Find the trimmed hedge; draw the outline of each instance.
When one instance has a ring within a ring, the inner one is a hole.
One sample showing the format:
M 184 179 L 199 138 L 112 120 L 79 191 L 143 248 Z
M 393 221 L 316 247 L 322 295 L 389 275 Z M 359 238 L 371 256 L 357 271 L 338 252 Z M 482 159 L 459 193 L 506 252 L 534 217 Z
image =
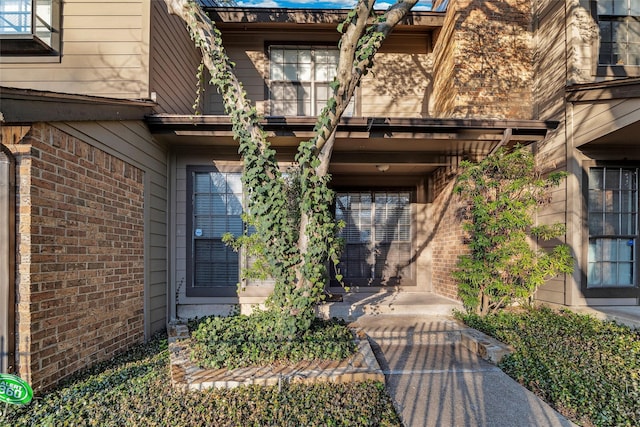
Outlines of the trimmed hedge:
M 196 325 L 192 325 L 191 360 L 204 368 L 234 368 L 268 364 L 296 362 L 304 360 L 342 360 L 355 353 L 356 348 L 353 332 L 346 326 L 345 322 L 337 319 L 328 320 L 314 319 L 311 328 L 295 339 L 287 340 L 276 340 L 269 326 L 275 324 L 274 313 L 267 311 L 258 311 L 249 316 L 239 315 L 224 317 L 208 317 L 203 319 Z
M 107 363 L 102 364 L 75 378 L 55 391 L 33 400 L 31 404 L 24 406 L 10 406 L 5 417 L 0 416 L 0 425 L 17 426 L 268 426 L 401 426 L 400 421 L 382 384 L 373 382 L 338 384 L 327 383 L 314 385 L 283 384 L 281 388 L 253 386 L 226 390 L 211 390 L 200 392 L 182 392 L 173 389 L 170 384 L 166 337 L 156 337 L 150 343 L 141 346 Z M 0 409 L 5 412 L 3 404 Z
M 458 315 L 469 326 L 482 331 L 514 347 L 515 352 L 503 360 L 500 366 L 506 373 L 550 403 L 562 414 L 583 425 L 610 426 L 640 426 L 640 331 L 612 322 L 604 322 L 587 315 L 581 315 L 568 311 L 555 312 L 548 308 L 541 308 L 519 313 L 501 313 L 484 317 L 467 314 Z

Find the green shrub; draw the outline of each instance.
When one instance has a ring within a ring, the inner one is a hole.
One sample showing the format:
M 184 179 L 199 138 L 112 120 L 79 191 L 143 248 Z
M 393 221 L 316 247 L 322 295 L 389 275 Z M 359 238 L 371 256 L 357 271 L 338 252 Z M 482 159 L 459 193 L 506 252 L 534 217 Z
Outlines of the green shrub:
M 529 238 L 550 241 L 565 234 L 565 227 L 562 223 L 534 226 L 534 214 L 542 205 L 551 201 L 551 192 L 567 174 L 561 171 L 544 176 L 536 166 L 533 154 L 525 148 L 517 147 L 511 152 L 501 149 L 476 164 L 466 161 L 462 161 L 455 191 L 467 205 L 465 210 L 463 227 L 468 235 L 469 253 L 460 255 L 456 267 L 452 274 L 458 286 L 458 294 L 466 310 L 482 315 L 495 312 L 515 302 L 528 302 L 539 287 L 555 275 L 573 272 L 573 262 L 568 245 L 560 244 L 548 250 L 532 249 Z
M 55 391 L 34 399 L 28 406 L 9 406 L 5 418 L 0 415 L 0 426 L 36 426 L 40 427 L 89 426 L 294 426 L 401 426 L 400 421 L 382 384 L 373 382 L 338 384 L 327 383 L 314 385 L 284 384 L 281 388 L 253 386 L 233 389 L 184 392 L 172 389 L 170 383 L 166 337 L 156 337 L 151 342 L 107 363 L 102 364 L 76 377 Z M 5 412 L 4 404 L 0 409 Z
M 612 322 L 603 322 L 589 316 L 576 314 L 568 311 L 554 312 L 546 307 L 521 313 L 503 313 L 482 317 L 475 315 L 459 315 L 466 324 L 513 346 L 516 351 L 502 361 L 501 367 L 505 372 L 553 405 L 562 413 L 578 422 L 600 426 L 640 426 L 640 332 Z
M 303 360 L 341 360 L 353 354 L 356 348 L 353 334 L 343 321 L 335 319 L 327 321 L 315 319 L 310 328 L 294 339 L 284 340 L 275 339 L 272 329 L 275 314 L 271 311 L 256 311 L 251 316 L 241 315 L 225 317 L 206 317 L 192 331 L 191 359 L 204 368 L 233 368 L 282 362 L 297 362 Z

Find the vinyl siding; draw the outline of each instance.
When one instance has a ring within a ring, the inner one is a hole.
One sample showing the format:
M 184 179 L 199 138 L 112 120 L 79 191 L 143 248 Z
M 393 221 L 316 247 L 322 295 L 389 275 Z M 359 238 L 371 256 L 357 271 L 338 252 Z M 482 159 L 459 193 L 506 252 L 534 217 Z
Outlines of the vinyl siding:
M 374 61 L 374 67 L 371 73 L 363 78 L 360 89 L 355 92 L 357 116 L 407 117 L 428 117 L 429 90 L 431 79 L 428 69 L 428 49 L 430 41 L 429 35 L 392 35 L 384 44 Z M 236 65 L 235 70 L 239 79 L 243 84 L 249 98 L 255 102 L 259 112 L 268 115 L 268 102 L 265 81 L 269 76 L 269 61 L 267 55 L 267 45 L 272 44 L 280 44 L 289 45 L 298 43 L 302 45 L 316 44 L 336 46 L 338 38 L 330 33 L 281 33 L 271 34 L 267 40 L 263 33 L 223 33 L 225 47 L 231 59 Z M 212 87 L 207 93 L 207 104 L 206 111 L 210 114 L 224 114 L 220 97 Z
M 62 11 L 61 55 L 59 63 L 39 63 L 33 58 L 24 59 L 31 62 L 24 62 L 19 58 L 2 58 L 0 65 L 1 80 L 4 86 L 120 98 L 148 98 L 147 46 L 149 0 L 125 0 L 110 2 L 68 0 L 63 2 Z
M 536 146 L 538 165 L 546 172 L 565 170 L 567 165 L 567 153 L 564 114 L 565 110 L 564 96 L 566 81 L 566 57 L 565 48 L 566 30 L 565 3 L 554 0 L 541 0 L 534 3 L 534 14 L 537 18 L 537 28 L 535 28 L 536 54 L 534 99 L 538 101 L 535 110 L 536 118 L 544 120 L 555 120 L 560 122 L 558 129 L 549 133 L 547 138 Z M 552 202 L 538 213 L 537 221 L 539 224 L 566 223 L 567 219 L 565 213 L 567 205 L 567 180 L 552 192 Z M 550 280 L 537 291 L 536 298 L 542 301 L 558 304 L 566 304 L 566 276 L 560 276 Z M 550 243 L 540 242 L 543 247 Z
M 628 99 L 619 99 L 597 102 L 593 102 L 586 104 L 576 104 L 573 111 L 574 119 L 574 135 L 576 148 L 600 137 L 637 121 L 640 113 L 640 99 L 636 98 L 630 98 Z
M 196 76 L 197 68 L 200 62 L 200 56 L 190 38 L 184 22 L 178 17 L 168 13 L 166 4 L 162 1 L 152 1 L 151 20 L 150 62 L 151 72 L 150 92 L 155 92 L 158 105 L 157 112 L 164 113 L 187 114 L 193 113 L 193 105 L 196 98 Z

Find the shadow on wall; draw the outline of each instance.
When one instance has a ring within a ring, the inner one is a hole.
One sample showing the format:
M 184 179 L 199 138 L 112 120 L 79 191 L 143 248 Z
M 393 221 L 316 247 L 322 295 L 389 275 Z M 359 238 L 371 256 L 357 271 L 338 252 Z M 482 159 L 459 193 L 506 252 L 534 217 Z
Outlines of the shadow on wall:
M 453 54 L 453 76 L 442 76 L 440 80 L 454 79 L 458 99 L 453 105 L 451 99 L 440 99 L 438 110 L 456 117 L 531 118 L 531 84 L 533 80 L 533 47 L 530 2 L 521 0 L 509 0 L 497 2 L 473 1 L 469 10 L 459 10 L 460 16 L 450 43 L 457 50 Z
M 366 84 L 378 100 L 385 99 L 387 103 L 380 107 L 384 112 L 395 111 L 398 115 L 398 106 L 412 115 L 419 113 L 421 117 L 430 117 L 429 109 L 431 97 L 433 80 L 433 58 L 431 54 L 402 53 L 393 54 L 389 53 L 378 53 L 375 58 L 371 77 L 366 79 Z M 413 101 L 412 105 L 406 104 Z

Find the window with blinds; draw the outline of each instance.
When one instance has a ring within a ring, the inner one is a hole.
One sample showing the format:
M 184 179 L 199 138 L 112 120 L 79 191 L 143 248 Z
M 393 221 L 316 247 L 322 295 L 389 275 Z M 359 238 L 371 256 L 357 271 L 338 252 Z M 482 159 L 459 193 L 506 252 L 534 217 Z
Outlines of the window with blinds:
M 237 236 L 243 233 L 242 211 L 242 194 L 241 173 L 216 172 L 193 169 L 188 172 L 187 185 L 191 192 L 191 201 L 187 226 L 190 233 L 188 244 L 188 261 L 190 265 L 188 276 L 187 296 L 236 296 L 239 277 L 239 254 L 222 242 L 222 236 L 227 233 Z
M 372 192 L 337 192 L 335 213 L 336 219 L 344 221 L 346 225 L 341 232 L 341 236 L 346 242 L 338 269 L 346 284 L 378 286 L 382 285 L 411 284 L 413 277 L 411 258 L 412 239 L 411 234 L 411 193 L 407 191 L 376 191 Z
M 593 167 L 589 171 L 588 206 L 588 224 L 589 234 L 587 288 L 605 287 L 629 287 L 635 285 L 635 272 L 636 246 L 638 239 L 638 168 L 603 167 Z
M 330 84 L 336 75 L 339 53 L 335 48 L 302 46 L 271 46 L 270 51 L 270 115 L 275 116 L 318 116 L 332 95 Z M 352 116 L 354 112 L 354 103 L 352 99 L 343 116 Z

